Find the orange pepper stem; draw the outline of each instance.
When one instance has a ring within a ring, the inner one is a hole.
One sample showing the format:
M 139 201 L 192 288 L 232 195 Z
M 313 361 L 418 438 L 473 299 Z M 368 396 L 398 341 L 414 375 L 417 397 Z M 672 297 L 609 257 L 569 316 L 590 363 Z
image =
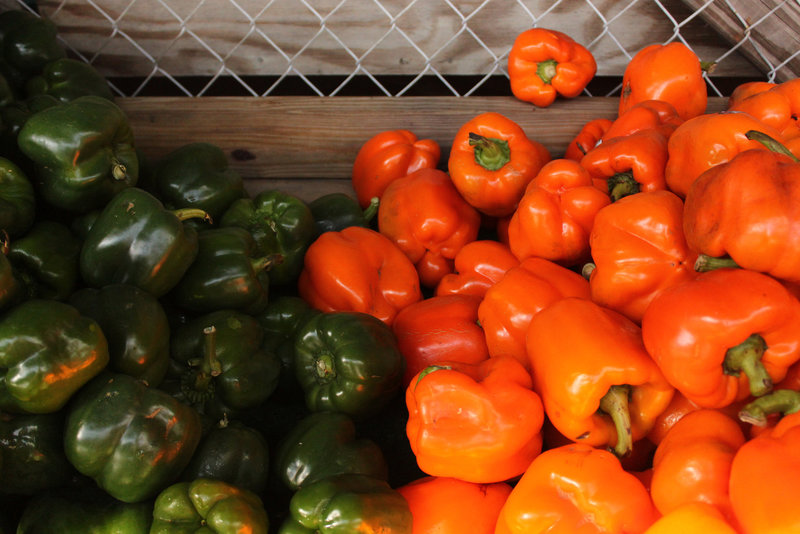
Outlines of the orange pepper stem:
M 745 135 L 748 139 L 757 141 L 773 152 L 782 154 L 787 156 L 796 162 L 800 162 L 800 160 L 784 145 L 777 140 L 762 132 L 755 130 L 750 130 L 745 133 Z
M 640 185 L 634 178 L 632 172 L 622 172 L 611 176 L 607 181 L 609 195 L 612 202 L 614 202 L 626 196 L 640 192 Z
M 327 383 L 336 377 L 336 370 L 334 364 L 333 356 L 329 353 L 323 353 L 316 358 L 315 365 L 317 377 L 321 383 Z
M 629 399 L 631 388 L 629 385 L 615 385 L 610 387 L 607 393 L 601 398 L 599 407 L 601 411 L 609 415 L 614 423 L 617 433 L 617 442 L 613 450 L 617 457 L 623 457 L 629 454 L 632 450 L 631 417 L 630 419 Z
M 371 198 L 369 203 L 363 211 L 363 217 L 366 222 L 370 222 L 375 216 L 378 213 L 380 201 L 379 197 L 376 196 Z
M 715 70 L 717 63 L 712 61 L 700 61 L 701 70 L 705 73 L 710 74 Z
M 476 163 L 485 169 L 491 171 L 497 171 L 510 161 L 510 149 L 507 141 L 500 139 L 486 137 L 476 133 L 470 132 L 468 136 L 470 146 L 474 147 L 474 155 Z
M 111 162 L 113 166 L 112 168 L 111 175 L 114 180 L 121 181 L 126 179 L 128 175 L 126 166 L 114 157 Z
M 585 279 L 589 280 L 593 271 L 596 269 L 596 264 L 591 262 L 584 264 L 581 270 L 581 274 Z
M 739 412 L 739 418 L 744 422 L 763 427 L 767 425 L 767 417 L 771 414 L 779 414 L 786 415 L 800 411 L 800 391 L 785 389 L 780 389 L 758 398 L 745 405 Z
M 264 257 L 253 259 L 251 263 L 254 273 L 259 273 L 263 271 L 271 268 L 282 263 L 284 259 L 283 255 L 279 254 L 271 254 Z
M 740 372 L 744 372 L 748 379 L 751 394 L 756 397 L 764 395 L 770 392 L 772 388 L 772 380 L 761 360 L 767 347 L 763 337 L 757 334 L 752 334 L 744 341 L 738 345 L 727 350 L 723 363 L 723 370 L 726 374 L 738 376 Z
M 537 74 L 544 84 L 550 84 L 552 79 L 557 73 L 557 68 L 558 63 L 553 59 L 549 59 L 538 63 L 537 66 Z
M 174 210 L 172 212 L 179 220 L 184 221 L 189 219 L 198 218 L 202 219 L 210 224 L 212 223 L 212 219 L 210 215 L 205 211 L 198 208 L 184 208 L 180 209 Z
M 715 257 L 704 254 L 700 254 L 694 264 L 694 270 L 698 272 L 706 272 L 721 268 L 739 268 L 739 265 L 732 259 L 728 257 Z

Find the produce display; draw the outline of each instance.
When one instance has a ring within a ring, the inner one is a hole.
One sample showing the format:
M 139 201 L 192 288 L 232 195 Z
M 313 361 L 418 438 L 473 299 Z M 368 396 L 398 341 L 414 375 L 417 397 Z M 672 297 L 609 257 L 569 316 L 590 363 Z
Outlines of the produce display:
M 706 113 L 705 64 L 683 43 L 647 46 L 633 57 L 624 75 L 617 117 L 590 119 L 560 153 L 551 153 L 511 118 L 492 112 L 474 116 L 452 132 L 452 151 L 402 128 L 365 137 L 352 169 L 352 194 L 334 193 L 308 201 L 274 188 L 251 194 L 221 148 L 209 142 L 188 143 L 157 159 L 137 151 L 134 133 L 101 74 L 89 65 L 66 57 L 51 22 L 20 10 L 0 14 L 0 533 L 477 534 L 788 534 L 800 532 L 800 233 L 800 81 L 742 83 L 730 96 L 726 112 Z M 597 71 L 591 52 L 561 32 L 536 28 L 517 37 L 508 60 L 513 97 L 539 107 L 579 95 Z

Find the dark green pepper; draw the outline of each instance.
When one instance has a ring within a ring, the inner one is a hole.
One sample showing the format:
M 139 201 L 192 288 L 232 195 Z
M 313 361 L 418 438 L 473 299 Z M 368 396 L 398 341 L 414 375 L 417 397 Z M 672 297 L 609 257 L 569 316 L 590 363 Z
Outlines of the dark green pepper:
M 301 487 L 332 475 L 350 473 L 367 475 L 386 480 L 388 475 L 388 467 L 381 449 L 371 440 L 357 438 L 355 424 L 349 416 L 340 412 L 318 412 L 309 415 L 298 422 L 281 442 L 276 452 L 275 463 L 275 470 L 279 478 L 288 489 L 295 491 Z
M 199 442 L 202 430 L 200 416 L 194 409 L 161 390 L 147 386 L 144 382 L 124 374 L 104 374 L 86 385 L 75 397 L 67 409 L 64 436 L 64 447 L 67 458 L 78 471 L 91 478 L 110 495 L 123 502 L 138 502 L 154 497 L 177 478 L 189 462 Z
M 24 295 L 22 287 L 15 277 L 12 266 L 7 257 L 8 249 L 9 248 L 6 242 L 0 241 L 0 312 L 7 310 L 24 300 Z
M 246 229 L 236 227 L 212 228 L 198 233 L 198 253 L 196 258 L 169 296 L 173 304 L 188 311 L 199 313 L 206 313 L 222 309 L 233 309 L 253 314 L 261 311 L 268 305 L 269 285 L 269 271 L 277 258 L 268 256 L 258 256 L 256 244 L 253 238 Z
M 217 534 L 267 534 L 269 530 L 269 520 L 262 501 L 255 493 L 218 480 L 203 478 L 192 481 L 176 483 L 162 491 L 156 499 L 153 511 L 153 521 L 150 534 L 184 534 L 188 533 Z
M 0 107 L 0 155 L 19 164 L 26 164 L 26 176 L 32 170 L 29 159 L 22 153 L 18 145 L 18 135 L 24 125 L 32 115 L 46 108 L 60 105 L 60 101 L 49 95 L 40 95 L 21 100 L 16 100 Z
M 378 412 L 401 390 L 404 360 L 391 327 L 372 315 L 358 312 L 334 312 L 319 314 L 307 321 L 297 332 L 295 340 L 295 370 L 297 378 L 305 393 L 306 404 L 312 412 L 339 411 L 357 418 L 366 418 Z
M 30 229 L 34 222 L 36 214 L 36 205 L 34 188 L 27 176 L 15 163 L 8 159 L 0 157 L 0 230 L 4 231 L 12 238 L 22 235 Z
M 66 56 L 66 52 L 57 39 L 57 28 L 53 22 L 46 18 L 40 17 L 28 11 L 22 10 L 7 10 L 0 14 L 0 71 L 16 89 L 21 89 L 25 81 L 32 75 L 40 71 L 47 63 Z
M 308 203 L 315 220 L 316 235 L 329 231 L 338 231 L 351 226 L 370 227 L 370 223 L 378 212 L 379 198 L 375 196 L 364 210 L 352 196 L 344 193 L 334 192 L 316 198 Z
M 167 316 L 159 300 L 149 293 L 135 286 L 124 284 L 110 284 L 99 289 L 91 288 L 83 288 L 73 293 L 69 299 L 69 303 L 74 306 L 83 314 L 97 321 L 105 335 L 108 342 L 110 359 L 109 370 L 129 375 L 144 380 L 150 385 L 156 387 L 162 382 L 166 374 L 169 361 L 169 348 L 170 328 Z
M 315 236 L 314 218 L 307 204 L 301 199 L 293 195 L 274 190 L 260 192 L 255 198 L 240 199 L 233 202 L 223 215 L 219 225 L 224 227 L 237 226 L 248 230 L 255 239 L 258 247 L 258 254 L 262 256 L 278 255 L 282 256 L 282 261 L 270 269 L 270 280 L 273 285 L 289 285 L 295 283 L 303 266 L 305 252 Z
M 8 258 L 12 266 L 14 274 L 26 298 L 39 298 L 65 301 L 78 286 L 79 277 L 79 261 L 81 242 L 66 225 L 56 221 L 40 220 L 23 236 L 10 243 Z
M 202 142 L 188 144 L 175 149 L 158 161 L 154 170 L 154 194 L 170 209 L 187 208 L 197 208 L 208 212 L 215 223 L 235 200 L 247 197 L 243 179 L 235 170 L 231 169 L 225 152 L 219 147 L 213 144 Z
M 198 249 L 197 231 L 183 224 L 183 219 L 190 217 L 204 217 L 205 213 L 199 210 L 178 210 L 174 212 L 167 210 L 157 198 L 143 190 L 134 187 L 122 190 L 112 198 L 97 217 L 86 235 L 80 254 L 80 271 L 85 283 L 94 287 L 117 283 L 134 285 L 149 292 L 157 297 L 163 296 L 177 284 L 196 257 Z
M 0 321 L 0 409 L 16 412 L 33 413 L 48 413 L 60 410 L 79 389 L 106 367 L 109 360 L 107 341 L 98 324 L 92 319 L 83 315 L 74 307 L 65 303 L 53 300 L 32 299 L 24 302 L 11 309 Z
M 40 73 L 28 79 L 25 87 L 27 96 L 50 95 L 62 102 L 68 102 L 85 95 L 95 95 L 110 100 L 114 100 L 113 94 L 105 77 L 91 65 L 85 62 L 69 58 L 61 58 L 45 64 Z
M 400 493 L 393 489 L 383 480 L 363 475 L 353 474 L 343 474 L 325 478 L 300 488 L 293 496 L 290 503 L 290 517 L 280 527 L 279 534 L 340 534 L 366 532 L 401 534 L 412 534 L 412 516 L 408 503 Z
M 18 134 L 17 140 L 20 150 L 33 162 L 35 175 L 31 177 L 42 198 L 51 205 L 71 212 L 82 213 L 101 207 L 117 193 L 136 184 L 138 177 L 138 163 L 133 134 L 127 116 L 113 101 L 94 95 L 86 95 L 63 104 L 44 109 L 30 116 Z

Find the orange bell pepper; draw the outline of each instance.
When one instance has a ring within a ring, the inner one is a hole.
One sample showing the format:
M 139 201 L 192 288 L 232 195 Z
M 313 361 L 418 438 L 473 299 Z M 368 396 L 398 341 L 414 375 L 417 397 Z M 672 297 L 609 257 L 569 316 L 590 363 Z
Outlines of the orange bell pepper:
M 433 476 L 451 477 L 475 483 L 492 483 L 505 481 L 520 475 L 541 451 L 542 441 L 541 431 L 544 415 L 539 395 L 533 391 L 531 377 L 522 365 L 512 357 L 491 358 L 474 365 L 455 362 L 438 364 L 421 371 L 411 382 L 406 391 L 406 404 L 409 414 L 406 431 L 410 446 L 422 471 Z
M 502 278 L 509 269 L 519 264 L 519 260 L 512 254 L 507 245 L 493 240 L 476 240 L 463 246 L 454 259 L 454 272 L 446 275 L 442 278 L 436 288 L 435 295 L 440 296 L 454 294 L 462 294 L 483 297 L 488 289 Z
M 696 502 L 683 505 L 658 519 L 644 534 L 740 534 L 738 530 L 734 528 L 714 506 L 700 502 Z
M 646 488 L 636 477 L 623 469 L 618 458 L 607 451 L 584 444 L 572 444 L 544 451 L 530 465 L 513 489 L 500 512 L 495 534 L 627 534 L 644 532 L 658 517 Z
M 729 108 L 735 105 L 739 102 L 749 97 L 764 91 L 766 91 L 776 86 L 777 83 L 762 81 L 747 81 L 736 86 L 729 96 L 727 104 Z
M 712 258 L 728 257 L 740 267 L 767 273 L 777 278 L 800 283 L 800 163 L 785 155 L 767 150 L 748 150 L 737 155 L 729 162 L 712 168 L 699 177 L 687 194 L 684 215 L 684 230 L 688 245 L 713 264 Z
M 780 140 L 780 133 L 747 114 L 743 113 L 720 112 L 702 115 L 686 121 L 678 127 L 669 139 L 668 146 L 669 157 L 664 172 L 667 188 L 684 198 L 693 182 L 704 172 L 713 167 L 729 161 L 739 153 L 751 149 L 766 149 L 763 145 L 746 137 L 746 133 L 751 130 L 759 130 L 770 136 Z
M 614 120 L 602 137 L 603 141 L 611 138 L 629 135 L 642 130 L 654 129 L 660 132 L 664 137 L 669 138 L 676 128 L 684 122 L 673 105 L 667 102 L 658 100 L 644 100 L 632 106 Z
M 591 150 L 582 158 L 580 163 L 589 173 L 593 179 L 601 179 L 607 181 L 607 189 L 612 202 L 633 193 L 653 191 L 666 189 L 665 172 L 668 155 L 668 139 L 656 129 L 645 129 L 625 136 L 610 138 Z
M 550 106 L 559 95 L 566 98 L 572 98 L 579 95 L 595 75 L 597 68 L 596 60 L 588 49 L 560 31 L 542 28 L 531 28 L 520 33 L 515 39 L 508 57 L 508 71 L 511 91 L 517 99 L 542 107 Z
M 298 279 L 298 294 L 313 307 L 324 312 L 353 311 L 370 314 L 390 325 L 399 311 L 409 305 L 422 299 L 418 274 L 413 264 L 397 245 L 387 237 L 372 229 L 354 226 L 338 231 L 325 232 L 312 242 L 306 253 L 304 267 Z
M 461 126 L 454 139 L 448 162 L 448 168 L 453 183 L 468 203 L 483 213 L 493 217 L 503 217 L 512 213 L 528 184 L 551 157 L 543 144 L 529 138 L 518 124 L 499 113 L 489 112 L 474 117 Z
M 692 50 L 682 43 L 677 41 L 666 44 L 652 44 L 638 51 L 629 62 L 623 74 L 622 89 L 618 111 L 619 116 L 636 104 L 645 100 L 660 100 L 672 104 L 682 119 L 687 120 L 705 113 L 708 99 L 707 88 L 703 75 L 710 67 L 703 64 Z
M 800 146 L 800 98 L 800 79 L 793 79 L 773 86 L 767 90 L 755 93 L 745 98 L 741 98 L 729 105 L 728 111 L 741 111 L 751 115 L 765 124 L 781 132 L 782 137 L 790 150 L 794 153 Z M 800 152 L 794 154 L 800 157 Z
M 741 446 L 733 459 L 729 482 L 730 498 L 734 512 L 744 534 L 800 534 L 800 510 L 797 505 L 797 481 L 800 477 L 800 410 L 800 394 L 791 391 L 794 395 L 792 413 L 784 415 L 774 427 L 751 439 Z M 783 396 L 790 390 L 782 390 L 774 393 Z M 755 407 L 745 407 L 745 413 Z M 746 419 L 754 414 L 748 413 Z
M 407 501 L 413 518 L 411 534 L 494 534 L 496 522 L 500 511 L 512 489 L 511 485 L 505 482 L 486 484 L 480 484 L 447 477 L 422 477 L 396 489 Z
M 645 312 L 642 322 L 642 332 L 646 348 L 669 381 L 691 401 L 705 408 L 722 408 L 750 395 L 759 396 L 770 391 L 773 383 L 781 380 L 791 365 L 800 359 L 800 302 L 779 282 L 765 274 L 749 270 L 722 268 L 700 274 L 692 280 L 665 289 L 653 299 Z
M 587 260 L 589 256 L 589 237 L 596 213 L 610 203 L 609 195 L 595 187 L 589 173 L 577 162 L 567 159 L 556 159 L 547 163 L 530 183 L 509 222 L 508 231 L 508 243 L 513 254 L 521 260 L 534 256 L 569 266 Z
M 364 143 L 360 148 L 355 159 L 351 175 L 351 182 L 361 208 L 369 207 L 372 197 L 381 197 L 387 185 L 393 180 L 422 168 L 437 168 L 441 155 L 441 149 L 436 141 L 429 139 L 420 139 L 412 132 L 400 129 L 380 132 Z
M 690 412 L 701 409 L 697 404 L 687 399 L 680 391 L 676 390 L 667 408 L 657 417 L 653 426 L 649 433 L 647 434 L 647 438 L 657 446 L 661 443 L 674 425 L 682 418 Z
M 674 391 L 645 349 L 638 326 L 622 315 L 586 299 L 568 297 L 555 302 L 532 317 L 527 333 L 527 351 L 536 391 L 540 393 L 548 418 L 563 435 L 575 441 L 598 447 L 613 447 L 615 453 L 621 457 L 631 453 L 632 442 L 642 439 L 651 429 L 657 416 L 668 406 Z
M 587 122 L 570 142 L 567 146 L 564 155 L 564 159 L 579 161 L 586 153 L 597 145 L 613 122 L 611 119 L 603 118 L 597 118 Z
M 526 338 L 528 327 L 533 316 L 554 302 L 566 297 L 590 298 L 588 281 L 577 273 L 565 267 L 541 258 L 532 257 L 523 261 L 516 267 L 509 269 L 503 278 L 487 291 L 478 309 L 478 317 L 484 331 L 490 356 L 511 355 L 527 368 L 530 366 L 526 351 Z
M 395 242 L 417 268 L 422 286 L 434 288 L 443 276 L 453 271 L 453 259 L 463 246 L 477 238 L 481 222 L 480 214 L 461 197 L 446 172 L 436 169 L 424 168 L 392 181 L 385 189 L 379 206 L 377 219 L 379 231 Z
M 699 502 L 710 504 L 717 508 L 729 522 L 735 521 L 731 507 L 728 484 L 733 457 L 746 440 L 738 421 L 718 410 L 698 409 L 687 414 L 678 421 L 666 435 L 656 449 L 653 458 L 653 472 L 650 488 L 652 499 L 659 512 L 665 515 L 688 503 Z
M 478 322 L 478 307 L 481 301 L 479 297 L 461 294 L 454 294 L 427 298 L 407 306 L 398 313 L 392 325 L 400 351 L 405 359 L 404 385 L 408 385 L 416 374 L 425 368 L 444 361 L 455 361 L 476 364 L 488 358 L 488 349 L 483 331 Z
M 697 275 L 693 268 L 698 255 L 689 249 L 683 233 L 683 201 L 670 191 L 662 190 L 627 196 L 600 210 L 596 215 L 590 237 L 590 246 L 593 263 L 584 267 L 584 274 L 588 275 L 592 300 L 606 307 L 616 310 L 635 322 L 640 323 L 646 308 L 654 297 L 665 288 L 690 279 Z

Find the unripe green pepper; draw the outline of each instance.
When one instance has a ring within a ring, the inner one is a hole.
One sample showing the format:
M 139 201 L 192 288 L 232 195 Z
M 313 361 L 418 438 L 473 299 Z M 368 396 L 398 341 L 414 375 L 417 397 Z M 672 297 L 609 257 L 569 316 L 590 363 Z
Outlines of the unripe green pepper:
M 0 409 L 13 412 L 32 413 L 50 413 L 60 410 L 75 393 L 105 368 L 109 360 L 107 341 L 98 324 L 92 319 L 83 315 L 73 306 L 55 300 L 31 299 L 16 306 L 0 319 Z
M 22 235 L 29 230 L 35 221 L 36 207 L 34 188 L 27 176 L 15 163 L 8 159 L 0 156 L 0 230 L 5 231 L 9 237 L 16 237 Z
M 13 86 L 20 89 L 27 78 L 38 72 L 49 62 L 59 58 L 66 57 L 66 52 L 57 39 L 57 28 L 53 22 L 46 18 L 40 17 L 28 11 L 21 10 L 7 10 L 0 14 L 0 70 Z
M 124 374 L 109 374 L 105 373 L 86 385 L 73 400 L 67 409 L 64 436 L 64 447 L 67 458 L 78 471 L 91 478 L 110 495 L 123 502 L 140 502 L 154 497 L 176 479 L 189 462 L 199 442 L 202 430 L 200 416 L 194 409 L 161 390 L 147 386 L 144 382 Z
M 370 223 L 377 213 L 379 202 L 378 197 L 374 197 L 366 209 L 362 209 L 355 198 L 344 193 L 335 192 L 317 197 L 308 204 L 314 217 L 317 236 L 328 231 L 339 231 L 350 226 L 370 227 Z
M 61 58 L 43 65 L 42 70 L 39 74 L 28 79 L 26 83 L 26 96 L 47 95 L 53 96 L 61 102 L 68 102 L 85 95 L 95 95 L 110 100 L 115 100 L 105 77 L 91 65 L 85 62 L 69 58 Z
M 13 268 L 7 257 L 8 249 L 8 245 L 4 242 L 0 242 L 0 313 L 21 302 L 25 297 L 21 286 L 14 275 Z

